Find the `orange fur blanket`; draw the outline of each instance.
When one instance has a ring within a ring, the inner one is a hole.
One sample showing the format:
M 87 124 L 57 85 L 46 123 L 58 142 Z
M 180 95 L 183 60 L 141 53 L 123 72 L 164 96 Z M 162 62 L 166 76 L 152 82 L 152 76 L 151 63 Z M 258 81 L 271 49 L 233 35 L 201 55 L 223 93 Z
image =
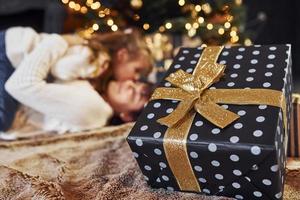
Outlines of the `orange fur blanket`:
M 224 197 L 209 197 L 197 194 L 174 192 L 169 192 L 162 189 L 156 190 L 152 189 L 146 184 L 125 140 L 125 137 L 133 124 L 126 124 L 115 127 L 110 127 L 88 132 L 73 134 L 44 136 L 42 137 L 35 136 L 25 140 L 20 140 L 13 142 L 0 142 L 0 200 L 32 200 L 59 200 L 63 199 L 78 200 L 90 200 L 94 199 L 103 200 L 117 200 L 122 199 L 131 200 L 147 199 L 151 200 L 166 199 L 200 199 L 198 200 L 228 199 Z M 299 189 L 300 173 L 297 167 L 288 171 L 289 176 L 287 182 L 285 195 L 286 199 L 300 199 Z M 300 163 L 295 161 L 294 166 Z

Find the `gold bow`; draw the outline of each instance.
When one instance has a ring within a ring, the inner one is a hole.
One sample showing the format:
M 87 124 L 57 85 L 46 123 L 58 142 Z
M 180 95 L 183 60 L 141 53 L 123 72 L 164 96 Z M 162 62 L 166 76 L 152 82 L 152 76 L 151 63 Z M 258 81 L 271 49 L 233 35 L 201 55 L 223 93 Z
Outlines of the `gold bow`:
M 220 78 L 224 75 L 225 65 L 216 63 L 219 55 L 224 47 L 218 46 L 213 47 L 208 47 L 204 49 L 192 75 L 181 70 L 179 70 L 169 75 L 166 79 L 177 88 L 157 88 L 152 95 L 151 100 L 162 99 L 179 100 L 180 102 L 175 110 L 165 117 L 158 119 L 158 122 L 169 127 L 165 134 L 163 143 L 166 157 L 173 173 L 181 190 L 186 191 L 193 191 L 200 192 L 201 190 L 190 164 L 186 147 L 186 140 L 196 112 L 218 127 L 223 128 L 230 124 L 240 116 L 218 105 L 219 104 L 255 105 L 260 104 L 274 106 L 282 108 L 284 116 L 284 123 L 286 131 L 286 107 L 285 98 L 281 91 L 269 89 L 207 89 L 214 83 L 218 82 Z

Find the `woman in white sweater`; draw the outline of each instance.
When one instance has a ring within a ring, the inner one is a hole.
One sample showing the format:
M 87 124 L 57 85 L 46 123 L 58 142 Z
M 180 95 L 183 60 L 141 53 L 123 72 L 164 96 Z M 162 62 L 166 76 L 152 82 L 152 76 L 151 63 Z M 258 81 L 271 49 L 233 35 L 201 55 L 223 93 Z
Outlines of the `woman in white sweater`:
M 84 45 L 69 46 L 68 39 L 56 34 L 38 34 L 30 28 L 16 27 L 18 28 L 11 28 L 0 34 L 0 68 L 16 68 L 5 84 L 5 90 L 20 103 L 30 108 L 29 121 L 35 125 L 49 131 L 56 131 L 62 133 L 69 131 L 73 132 L 101 127 L 105 125 L 113 115 L 117 115 L 125 121 L 132 121 L 135 113 L 141 109 L 147 100 L 147 88 L 145 84 L 134 82 L 138 77 L 141 71 L 148 71 L 151 65 L 151 61 L 145 49 L 141 49 L 142 46 L 136 45 L 131 49 L 124 44 L 115 49 L 108 49 L 110 56 L 103 56 L 100 49 L 110 47 L 103 45 L 96 45 L 95 41 L 101 41 L 101 38 L 94 40 L 92 44 L 88 46 Z M 104 90 L 100 91 L 99 86 L 102 74 L 107 71 L 109 67 L 115 81 L 106 82 Z M 45 81 L 50 73 L 60 80 L 52 83 Z M 7 110 L 0 110 L 0 117 L 7 115 Z M 3 121 L 0 125 L 0 130 L 9 126 L 3 126 Z M 2 109 L 5 109 L 5 104 Z

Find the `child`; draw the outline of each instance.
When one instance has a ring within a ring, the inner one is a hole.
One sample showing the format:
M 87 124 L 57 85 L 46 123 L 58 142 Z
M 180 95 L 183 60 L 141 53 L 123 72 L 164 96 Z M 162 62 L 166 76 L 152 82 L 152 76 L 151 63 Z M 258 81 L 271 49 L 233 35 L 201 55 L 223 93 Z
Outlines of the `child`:
M 85 130 L 100 127 L 105 125 L 114 113 L 126 121 L 131 121 L 135 113 L 142 108 L 147 99 L 147 90 L 145 84 L 132 82 L 130 79 L 136 80 L 141 69 L 147 69 L 151 68 L 151 60 L 148 53 L 138 45 L 133 45 L 135 48 L 128 48 L 123 44 L 113 51 L 108 51 L 110 57 L 113 61 L 108 60 L 108 64 L 113 72 L 112 76 L 117 80 L 106 84 L 107 92 L 102 91 L 102 96 L 100 96 L 97 88 L 87 80 L 75 80 L 77 77 L 83 79 L 93 78 L 93 81 L 98 87 L 100 80 L 94 77 L 101 77 L 105 70 L 99 73 L 99 66 L 105 64 L 101 58 L 99 49 L 97 50 L 85 45 L 80 45 L 72 46 L 68 45 L 67 40 L 56 34 L 41 34 L 39 35 L 29 28 L 11 28 L 6 31 L 1 33 L 0 41 L 2 45 L 0 52 L 3 58 L 0 62 L 0 68 L 6 69 L 17 68 L 6 83 L 5 88 L 13 97 L 23 104 L 42 114 L 42 122 L 36 123 L 46 130 L 52 130 L 60 132 Z M 2 114 L 2 126 L 0 123 L 0 129 L 6 130 L 11 121 L 6 117 L 8 108 L 5 107 L 5 103 L 0 114 L 0 118 Z M 48 83 L 45 81 L 50 72 L 51 69 L 53 75 L 65 81 L 58 83 Z M 72 68 L 65 70 L 64 66 L 79 66 L 77 71 Z M 2 79 L 5 81 L 10 73 L 6 73 L 6 76 Z M 122 69 L 127 73 L 116 73 Z M 132 69 L 133 67 L 134 71 L 129 72 L 124 69 Z M 13 100 L 3 100 L 8 103 Z M 67 73 L 58 73 L 61 70 Z M 74 61 L 74 56 L 79 59 Z M 134 107 L 132 102 L 135 98 Z
M 79 78 L 90 79 L 98 78 L 104 75 L 111 74 L 115 80 L 139 80 L 143 76 L 148 75 L 152 69 L 152 61 L 149 50 L 138 32 L 131 29 L 128 29 L 123 32 L 119 31 L 110 33 L 98 34 L 94 34 L 92 38 L 85 40 L 75 35 L 64 35 L 62 36 L 68 43 L 72 47 L 69 47 L 66 54 L 56 63 L 51 68 L 52 75 L 61 80 L 70 80 Z

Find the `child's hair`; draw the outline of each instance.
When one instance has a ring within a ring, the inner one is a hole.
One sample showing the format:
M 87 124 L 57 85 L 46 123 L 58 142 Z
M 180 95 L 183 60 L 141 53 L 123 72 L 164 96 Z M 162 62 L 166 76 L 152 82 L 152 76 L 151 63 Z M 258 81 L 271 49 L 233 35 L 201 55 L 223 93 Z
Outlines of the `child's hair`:
M 125 29 L 127 30 L 107 33 L 103 33 L 95 34 L 88 40 L 88 45 L 94 52 L 105 51 L 113 58 L 116 54 L 118 50 L 123 48 L 127 49 L 132 59 L 133 58 L 137 56 L 142 55 L 143 55 L 149 58 L 149 61 L 152 62 L 151 57 L 151 53 L 140 33 L 140 32 L 134 29 Z
M 127 30 L 107 33 L 103 33 L 95 34 L 88 40 L 88 45 L 94 53 L 95 58 L 99 52 L 104 52 L 108 53 L 112 60 L 116 54 L 118 50 L 123 48 L 127 49 L 129 53 L 130 59 L 134 59 L 139 56 L 143 56 L 148 59 L 152 66 L 153 64 L 153 60 L 151 54 L 151 52 L 142 36 L 138 30 L 132 29 L 125 29 Z M 109 80 L 113 79 L 112 67 L 110 66 L 106 72 L 102 75 L 100 79 L 97 77 L 89 80 L 97 91 L 101 94 L 105 91 L 107 85 Z M 153 68 L 149 68 L 144 74 L 149 74 Z

